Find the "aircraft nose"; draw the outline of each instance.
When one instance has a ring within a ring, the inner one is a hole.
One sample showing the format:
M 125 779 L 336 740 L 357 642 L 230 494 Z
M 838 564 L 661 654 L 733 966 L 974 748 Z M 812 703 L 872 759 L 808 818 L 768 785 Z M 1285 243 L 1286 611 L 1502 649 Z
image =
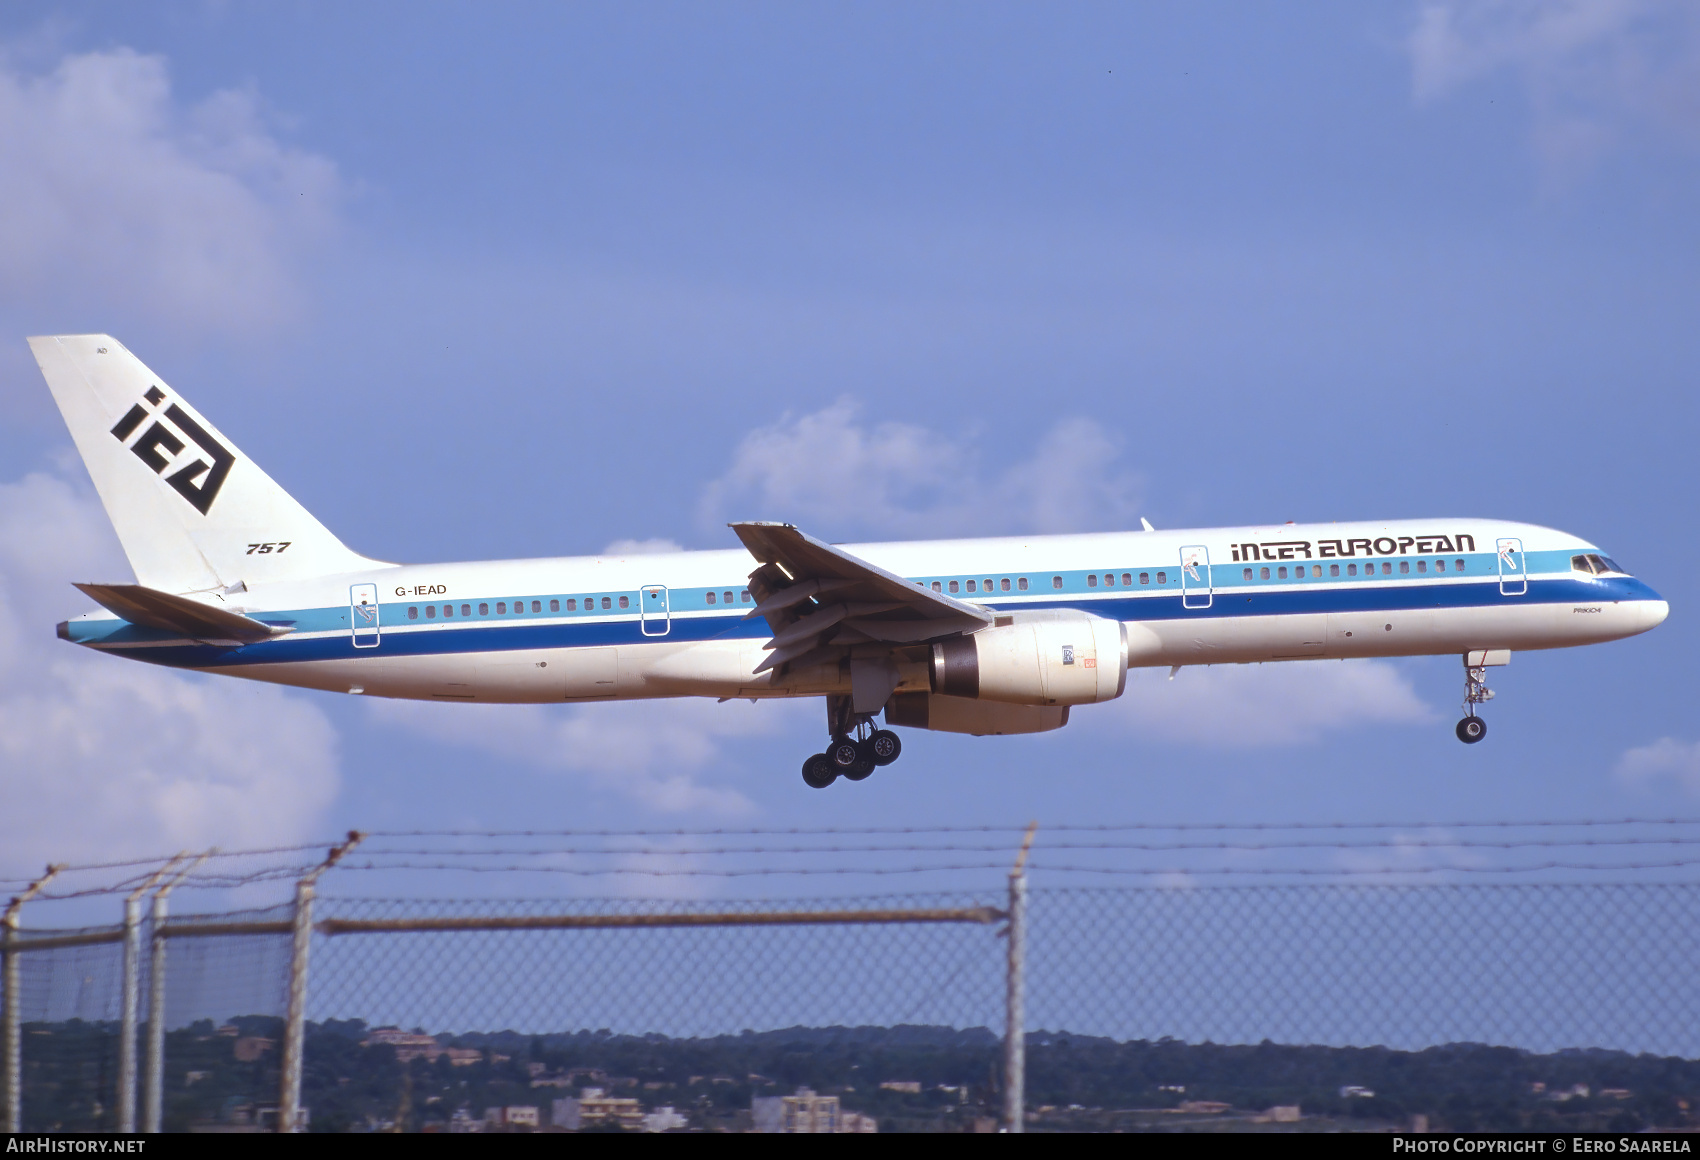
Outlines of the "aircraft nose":
M 1669 609 L 1669 603 L 1662 599 L 1654 599 L 1637 602 L 1642 620 L 1642 631 L 1646 631 L 1658 626 L 1668 617 Z

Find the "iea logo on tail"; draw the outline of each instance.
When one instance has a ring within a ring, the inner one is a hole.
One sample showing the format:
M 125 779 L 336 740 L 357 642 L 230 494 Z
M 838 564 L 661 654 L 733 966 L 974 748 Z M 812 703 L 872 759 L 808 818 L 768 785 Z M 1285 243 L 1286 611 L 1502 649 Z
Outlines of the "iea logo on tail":
M 192 455 L 187 463 L 166 477 L 166 482 L 204 515 L 208 512 L 222 487 L 235 460 L 234 454 L 224 447 L 177 405 L 172 403 L 160 417 L 156 410 L 166 396 L 158 386 L 153 386 L 144 395 L 145 404 L 134 405 L 110 432 L 123 444 L 151 416 L 155 420 L 128 448 L 157 475 L 166 472 L 187 446 L 183 436 L 192 441 L 211 461 Z

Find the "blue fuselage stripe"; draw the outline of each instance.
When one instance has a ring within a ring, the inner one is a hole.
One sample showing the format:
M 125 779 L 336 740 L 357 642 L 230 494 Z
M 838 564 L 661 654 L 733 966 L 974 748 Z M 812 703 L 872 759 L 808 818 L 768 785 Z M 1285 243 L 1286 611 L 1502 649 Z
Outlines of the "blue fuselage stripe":
M 381 656 L 411 656 L 766 638 L 771 634 L 764 620 L 744 618 L 746 608 L 734 607 L 722 612 L 672 616 L 664 636 L 644 632 L 635 609 L 623 619 L 572 619 L 544 614 L 535 620 L 485 620 L 387 623 L 381 626 L 379 647 L 356 649 L 346 630 L 326 631 L 348 622 L 342 608 L 264 614 L 262 619 L 296 623 L 298 634 L 240 647 L 176 642 L 169 634 L 109 620 L 75 622 L 76 642 L 125 652 L 134 658 L 177 667 L 241 666 Z M 1210 595 L 1209 607 L 1190 607 L 1208 594 L 1109 590 L 1047 598 L 1035 591 L 1018 598 L 984 597 L 981 604 L 1000 611 L 1072 609 L 1118 620 L 1155 621 L 1546 604 L 1615 602 L 1660 599 L 1648 586 L 1630 577 L 1584 578 L 1530 578 L 1522 595 L 1503 595 L 1497 580 L 1364 581 L 1348 586 L 1326 582 L 1220 588 Z M 302 636 L 317 629 L 327 635 Z

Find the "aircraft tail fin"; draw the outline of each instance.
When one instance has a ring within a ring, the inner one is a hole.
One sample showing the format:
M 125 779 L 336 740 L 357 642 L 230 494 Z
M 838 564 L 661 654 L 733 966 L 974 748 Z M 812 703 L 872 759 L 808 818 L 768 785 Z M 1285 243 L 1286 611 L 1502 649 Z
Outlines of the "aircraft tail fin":
M 104 335 L 30 337 L 30 345 L 140 584 L 165 593 L 184 593 L 358 571 L 376 564 L 349 549 L 118 341 Z

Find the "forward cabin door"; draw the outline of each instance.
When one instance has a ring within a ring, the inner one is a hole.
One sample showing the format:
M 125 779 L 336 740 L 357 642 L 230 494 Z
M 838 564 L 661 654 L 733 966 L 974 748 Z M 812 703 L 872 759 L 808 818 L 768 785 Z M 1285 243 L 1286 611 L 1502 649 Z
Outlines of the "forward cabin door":
M 1528 584 L 1526 556 L 1520 538 L 1499 538 L 1497 542 L 1497 551 L 1500 593 L 1507 596 L 1526 595 Z
M 352 643 L 355 648 L 376 648 L 379 644 L 380 627 L 379 622 L 379 609 L 376 584 L 354 584 L 350 590 L 350 619 Z
M 658 637 L 667 635 L 670 630 L 670 617 L 668 591 L 665 586 L 655 585 L 643 587 L 640 591 L 640 626 L 642 634 L 647 637 Z
M 1207 546 L 1193 545 L 1180 548 L 1180 575 L 1184 609 L 1205 609 L 1211 607 L 1213 596 L 1211 569 Z

